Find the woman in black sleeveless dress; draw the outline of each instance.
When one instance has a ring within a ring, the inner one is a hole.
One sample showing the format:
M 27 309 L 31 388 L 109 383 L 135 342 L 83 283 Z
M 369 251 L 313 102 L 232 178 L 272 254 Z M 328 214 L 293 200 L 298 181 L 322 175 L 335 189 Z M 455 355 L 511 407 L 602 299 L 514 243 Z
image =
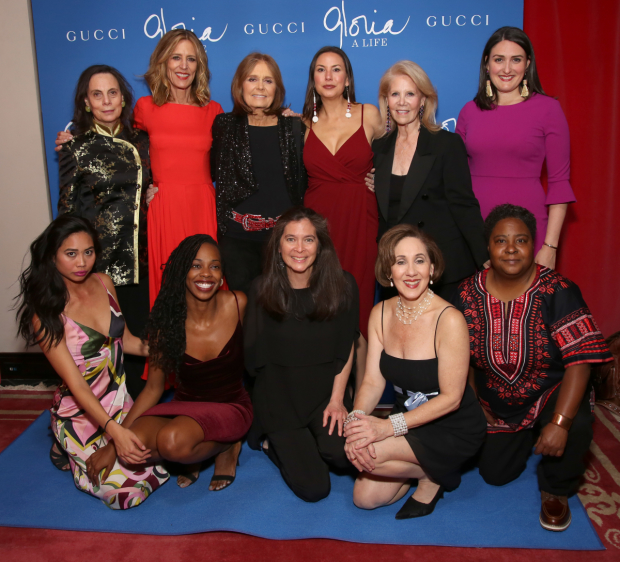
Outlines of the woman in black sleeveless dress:
M 404 224 L 390 229 L 380 241 L 376 270 L 377 279 L 383 286 L 394 285 L 399 295 L 375 306 L 370 316 L 368 361 L 365 376 L 353 410 L 347 418 L 345 450 L 349 459 L 361 473 L 354 487 L 354 502 L 359 508 L 371 509 L 396 502 L 408 492 L 411 479 L 418 479 L 417 490 L 396 515 L 397 520 L 430 514 L 445 490 L 454 490 L 460 483 L 460 467 L 475 454 L 484 441 L 486 422 L 467 383 L 469 356 L 469 336 L 463 316 L 453 307 L 432 292 L 430 285 L 441 276 L 444 266 L 440 250 L 430 237 L 415 227 Z M 396 391 L 396 403 L 389 419 L 381 419 L 370 415 L 381 397 L 386 380 L 392 382 Z

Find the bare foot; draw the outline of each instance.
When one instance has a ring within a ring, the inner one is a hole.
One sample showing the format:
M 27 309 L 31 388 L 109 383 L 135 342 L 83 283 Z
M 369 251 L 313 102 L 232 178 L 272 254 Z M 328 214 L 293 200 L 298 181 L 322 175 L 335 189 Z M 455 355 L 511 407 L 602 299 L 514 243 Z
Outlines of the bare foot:
M 223 489 L 232 484 L 236 476 L 236 467 L 238 462 L 238 458 L 241 450 L 241 441 L 238 441 L 225 450 L 218 454 L 215 458 L 214 475 L 208 488 L 212 491 L 218 491 Z
M 425 504 L 429 504 L 434 498 L 440 486 L 429 479 L 419 479 L 417 488 L 414 493 L 412 497 L 419 502 Z
M 196 482 L 199 477 L 201 463 L 186 465 L 186 470 L 185 474 L 180 474 L 177 478 L 177 485 L 182 488 L 185 488 Z

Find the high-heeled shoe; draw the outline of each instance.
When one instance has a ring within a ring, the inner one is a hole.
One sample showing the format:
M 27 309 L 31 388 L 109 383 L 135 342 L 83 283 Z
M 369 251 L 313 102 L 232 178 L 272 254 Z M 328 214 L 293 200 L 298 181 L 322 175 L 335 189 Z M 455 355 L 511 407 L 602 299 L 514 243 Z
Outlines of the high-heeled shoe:
M 429 515 L 434 511 L 436 504 L 444 495 L 444 490 L 442 486 L 440 486 L 431 502 L 427 504 L 422 503 L 416 500 L 411 496 L 396 514 L 395 519 L 404 519 L 420 517 Z

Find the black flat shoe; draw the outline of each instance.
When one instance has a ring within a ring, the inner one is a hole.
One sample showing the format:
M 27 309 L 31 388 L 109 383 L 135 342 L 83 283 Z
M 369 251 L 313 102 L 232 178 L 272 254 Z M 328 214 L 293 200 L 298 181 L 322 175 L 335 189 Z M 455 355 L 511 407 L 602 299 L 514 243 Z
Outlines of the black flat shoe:
M 407 500 L 400 510 L 396 514 L 395 519 L 406 519 L 427 516 L 433 512 L 439 499 L 443 498 L 444 490 L 442 486 L 440 486 L 431 502 L 427 504 L 422 503 L 416 500 L 412 497 L 408 498 Z
M 67 453 L 63 450 L 60 449 L 55 441 L 50 450 L 50 458 L 54 466 L 58 469 L 62 471 L 70 471 L 70 466 L 69 459 Z

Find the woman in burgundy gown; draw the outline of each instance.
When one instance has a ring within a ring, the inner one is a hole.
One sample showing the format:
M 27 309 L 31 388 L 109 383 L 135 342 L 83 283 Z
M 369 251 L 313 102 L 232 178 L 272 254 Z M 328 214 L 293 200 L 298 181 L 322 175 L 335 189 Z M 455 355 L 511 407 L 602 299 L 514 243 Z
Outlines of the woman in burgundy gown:
M 375 105 L 355 103 L 355 91 L 352 67 L 347 55 L 338 47 L 324 47 L 318 51 L 311 62 L 303 116 L 307 131 L 303 157 L 308 176 L 308 186 L 303 203 L 327 218 L 330 233 L 343 269 L 353 275 L 358 285 L 360 301 L 360 337 L 356 346 L 357 365 L 356 372 L 356 388 L 361 382 L 365 368 L 367 348 L 368 320 L 373 305 L 375 284 L 374 265 L 377 253 L 376 235 L 378 228 L 378 213 L 375 194 L 366 187 L 365 176 L 372 169 L 373 155 L 370 144 L 383 133 L 381 116 Z
M 242 328 L 241 323 L 247 300 L 244 293 L 220 290 L 223 280 L 219 249 L 211 236 L 198 234 L 187 238 L 172 252 L 164 271 L 162 287 L 151 313 L 147 328 L 150 350 L 149 375 L 146 385 L 129 414 L 127 424 L 151 452 L 150 462 L 170 461 L 187 465 L 186 474 L 179 476 L 178 483 L 182 488 L 197 480 L 201 462 L 215 456 L 215 472 L 210 485 L 210 490 L 222 490 L 235 480 L 236 466 L 241 446 L 240 440 L 249 430 L 253 416 L 252 404 L 242 382 L 244 369 Z M 159 404 L 168 372 L 176 375 L 176 394 L 171 402 Z

